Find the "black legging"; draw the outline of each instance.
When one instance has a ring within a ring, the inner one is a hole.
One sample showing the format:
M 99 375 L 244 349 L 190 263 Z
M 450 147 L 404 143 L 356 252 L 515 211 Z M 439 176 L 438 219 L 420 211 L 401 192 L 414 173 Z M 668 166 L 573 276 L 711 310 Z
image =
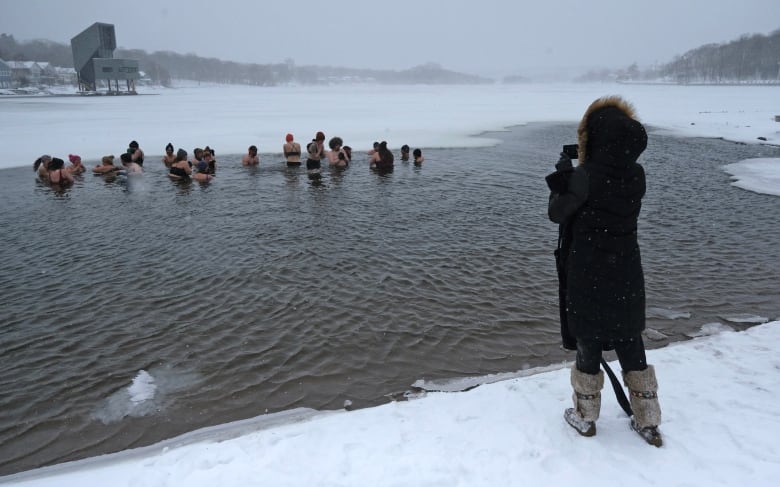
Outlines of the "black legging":
M 647 364 L 645 350 L 641 334 L 633 338 L 611 341 L 608 345 L 615 350 L 623 372 L 634 371 L 639 371 L 647 368 Z M 605 344 L 600 341 L 588 341 L 578 340 L 577 345 L 576 366 L 579 371 L 590 374 L 597 374 L 600 368 L 600 363 L 603 349 Z

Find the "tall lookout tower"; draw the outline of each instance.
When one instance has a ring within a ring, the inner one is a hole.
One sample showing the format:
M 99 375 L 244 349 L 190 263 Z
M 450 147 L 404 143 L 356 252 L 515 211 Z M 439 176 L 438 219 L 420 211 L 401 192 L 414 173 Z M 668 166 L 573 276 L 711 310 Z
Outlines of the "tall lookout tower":
M 98 83 L 107 85 L 108 94 L 136 94 L 135 87 L 135 81 L 140 77 L 138 61 L 129 59 L 114 59 L 113 52 L 116 48 L 116 40 L 114 24 L 95 23 L 71 39 L 71 44 L 75 69 L 77 73 L 79 91 L 83 94 L 97 92 Z M 125 82 L 126 92 L 121 92 L 119 84 L 120 80 Z

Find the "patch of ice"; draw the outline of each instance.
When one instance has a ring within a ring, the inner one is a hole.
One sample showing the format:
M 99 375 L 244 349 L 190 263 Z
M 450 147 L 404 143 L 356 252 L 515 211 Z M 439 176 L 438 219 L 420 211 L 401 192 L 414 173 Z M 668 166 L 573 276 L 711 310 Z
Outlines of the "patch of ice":
M 667 335 L 657 330 L 650 328 L 645 328 L 644 334 L 649 340 L 659 341 L 667 339 L 668 337 Z
M 780 196 L 780 159 L 774 158 L 753 158 L 722 166 L 723 170 L 731 175 L 732 185 L 750 191 L 758 193 Z
M 162 366 L 149 371 L 140 370 L 133 379 L 129 386 L 119 389 L 100 403 L 92 415 L 96 419 L 106 424 L 119 421 L 126 417 L 141 417 L 157 414 L 180 400 L 179 393 L 197 386 L 203 379 L 199 374 L 189 371 L 176 370 L 168 366 Z
M 720 333 L 734 331 L 733 327 L 717 322 L 704 324 L 699 330 L 694 332 L 686 333 L 686 336 L 693 338 L 707 336 L 716 335 Z
M 687 312 L 677 311 L 664 308 L 656 307 L 647 307 L 647 315 L 653 317 L 657 317 L 671 319 L 677 319 L 681 318 L 688 319 L 691 317 L 691 313 Z
M 138 403 L 149 400 L 153 398 L 157 389 L 154 378 L 149 373 L 142 369 L 136 376 L 128 389 L 130 396 L 130 400 L 134 403 Z
M 566 366 L 565 364 L 552 364 L 552 365 L 529 368 L 515 372 L 508 372 L 472 377 L 464 377 L 432 380 L 418 379 L 412 385 L 413 388 L 428 392 L 458 392 L 467 391 L 484 384 L 488 384 L 521 377 L 525 377 L 560 369 Z
M 762 324 L 768 322 L 769 318 L 756 315 L 748 314 L 734 314 L 736 315 L 720 316 L 724 320 L 733 323 L 743 323 Z

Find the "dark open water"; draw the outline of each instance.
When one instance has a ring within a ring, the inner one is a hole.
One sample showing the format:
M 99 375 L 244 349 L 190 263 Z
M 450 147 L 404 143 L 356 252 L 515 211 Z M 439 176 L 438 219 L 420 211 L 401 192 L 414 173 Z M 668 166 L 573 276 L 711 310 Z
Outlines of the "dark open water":
M 0 284 L 0 474 L 146 445 L 198 428 L 298 407 L 324 409 L 373 406 L 402 396 L 416 379 L 444 379 L 511 371 L 572 359 L 558 348 L 557 297 L 552 253 L 558 232 L 546 217 L 547 191 L 543 182 L 562 144 L 574 142 L 575 126 L 533 125 L 497 135 L 504 143 L 494 148 L 425 150 L 426 164 L 420 169 L 399 161 L 392 176 L 376 176 L 359 157 L 345 173 L 325 172 L 322 186 L 312 185 L 303 170 L 288 170 L 270 154 L 259 169 L 241 168 L 237 156 L 220 156 L 218 178 L 209 186 L 172 184 L 154 156 L 147 161 L 147 173 L 138 185 L 87 175 L 62 195 L 35 183 L 31 168 L 0 170 L 1 245 Z M 674 138 L 651 133 L 649 149 L 642 158 L 649 179 L 640 225 L 649 308 L 650 347 L 659 347 L 735 314 L 780 317 L 780 224 L 780 198 L 734 188 L 719 166 L 752 157 L 780 157 L 778 148 L 740 145 L 716 140 Z

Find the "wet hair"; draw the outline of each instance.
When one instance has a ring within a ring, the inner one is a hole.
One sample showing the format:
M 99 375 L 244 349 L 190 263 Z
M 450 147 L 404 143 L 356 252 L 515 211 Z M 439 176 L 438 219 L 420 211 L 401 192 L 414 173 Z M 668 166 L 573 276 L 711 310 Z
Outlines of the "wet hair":
M 422 156 L 422 153 L 421 149 L 417 148 L 418 149 L 414 149 L 413 154 L 414 157 L 418 157 Z
M 168 143 L 165 147 L 166 152 L 172 152 L 174 151 L 174 147 L 173 147 L 172 143 Z
M 404 144 L 403 146 L 402 144 L 401 151 L 403 153 L 408 153 L 410 149 L 410 147 L 408 145 Z
M 338 147 L 343 145 L 343 140 L 339 137 L 334 137 L 330 139 L 328 144 L 331 150 L 335 150 Z
M 126 152 L 124 154 L 123 152 L 120 156 L 121 161 L 123 164 L 132 162 L 132 155 Z
M 183 149 L 179 148 L 176 155 L 176 160 L 177 162 L 182 161 L 186 161 L 187 159 L 187 152 Z
M 41 165 L 46 169 L 48 169 L 48 165 L 51 161 L 52 160 L 51 156 L 47 155 L 43 155 L 37 159 L 34 163 L 33 167 L 36 173 Z
M 257 148 L 255 145 L 251 145 L 248 149 L 249 152 L 253 152 L 251 151 L 257 152 L 258 149 Z
M 63 168 L 64 166 L 64 160 L 59 158 L 54 157 L 56 158 L 52 158 L 47 168 L 51 171 L 55 171 Z
M 379 142 L 375 141 L 374 143 L 373 141 L 373 148 L 376 149 L 380 146 Z
M 394 159 L 393 153 L 387 148 L 387 141 L 382 141 L 379 145 L 379 147 L 377 151 L 382 162 L 391 166 L 393 165 Z
M 130 142 L 129 145 L 130 148 L 138 149 L 139 147 L 139 145 L 137 141 L 134 140 Z
M 201 160 L 203 156 L 203 149 L 199 148 L 195 148 L 194 150 L 193 148 L 193 154 L 196 160 Z

